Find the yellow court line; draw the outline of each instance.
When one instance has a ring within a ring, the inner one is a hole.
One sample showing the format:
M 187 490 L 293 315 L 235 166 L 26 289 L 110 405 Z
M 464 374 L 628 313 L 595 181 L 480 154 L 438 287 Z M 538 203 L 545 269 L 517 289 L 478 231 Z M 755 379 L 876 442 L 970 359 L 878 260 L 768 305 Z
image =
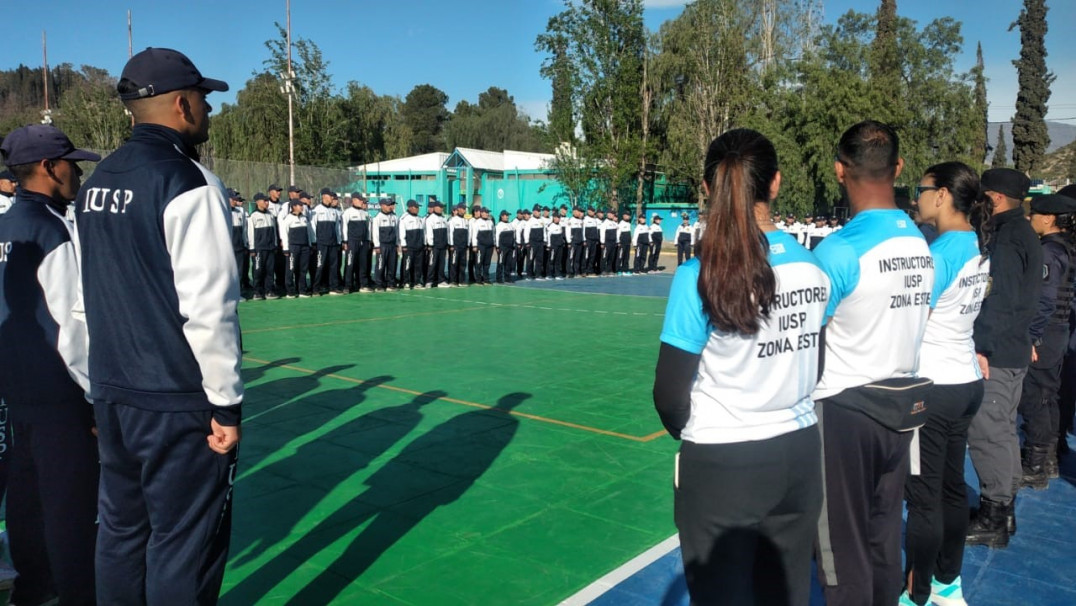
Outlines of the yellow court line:
M 485 410 L 497 410 L 512 415 L 531 420 L 618 438 L 638 442 L 649 442 L 664 434 L 664 431 L 641 437 L 621 433 L 531 414 L 514 411 L 504 411 L 494 406 L 448 397 L 438 397 L 437 400 Z M 427 395 L 419 391 L 378 383 L 374 387 L 415 396 Z M 366 384 L 366 381 L 332 373 L 322 376 L 356 384 Z M 275 367 L 308 374 L 318 374 L 318 371 L 291 365 L 279 365 Z M 245 361 L 261 364 L 273 364 L 273 361 L 244 356 Z

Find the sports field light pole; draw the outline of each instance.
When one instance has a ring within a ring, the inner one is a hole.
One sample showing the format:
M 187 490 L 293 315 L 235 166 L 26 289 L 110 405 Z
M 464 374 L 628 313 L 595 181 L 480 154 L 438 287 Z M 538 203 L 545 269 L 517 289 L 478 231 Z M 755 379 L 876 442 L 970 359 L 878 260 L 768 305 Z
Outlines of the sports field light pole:
M 293 83 L 294 75 L 292 69 L 292 52 L 291 33 L 290 10 L 290 0 L 286 0 L 286 5 L 287 17 L 286 21 L 287 25 L 287 49 L 288 53 L 287 66 L 287 73 L 285 80 L 284 92 L 287 96 L 288 102 L 288 121 L 289 143 L 289 185 L 295 185 L 294 138 L 293 111 Z
M 44 109 L 41 113 L 42 117 L 41 123 L 47 125 L 53 124 L 52 113 L 49 106 L 48 85 L 47 41 L 46 40 L 46 33 L 43 29 L 42 34 L 42 43 L 43 59 L 42 72 L 44 95 Z

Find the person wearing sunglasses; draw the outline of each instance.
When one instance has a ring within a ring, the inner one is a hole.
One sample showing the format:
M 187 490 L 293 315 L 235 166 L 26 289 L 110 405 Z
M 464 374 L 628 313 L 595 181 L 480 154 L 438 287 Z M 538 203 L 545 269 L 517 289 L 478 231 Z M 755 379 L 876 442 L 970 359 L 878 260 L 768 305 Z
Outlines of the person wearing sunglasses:
M 968 428 L 982 401 L 984 382 L 974 354 L 973 327 L 988 286 L 990 265 L 983 253 L 991 228 L 987 198 L 981 193 L 978 173 L 961 162 L 948 162 L 929 167 L 915 190 L 914 204 L 919 221 L 932 227 L 937 235 L 929 247 L 934 261 L 935 279 L 931 297 L 935 306 L 928 320 L 920 353 L 919 372 L 935 381 L 924 399 L 927 415 L 926 423 L 919 430 L 919 469 L 908 476 L 904 490 L 908 513 L 905 537 L 905 576 L 908 582 L 899 602 L 902 606 L 933 604 L 952 606 L 963 604 L 961 574 L 968 518 L 964 471 L 965 449 Z M 979 234 L 972 225 L 981 225 Z

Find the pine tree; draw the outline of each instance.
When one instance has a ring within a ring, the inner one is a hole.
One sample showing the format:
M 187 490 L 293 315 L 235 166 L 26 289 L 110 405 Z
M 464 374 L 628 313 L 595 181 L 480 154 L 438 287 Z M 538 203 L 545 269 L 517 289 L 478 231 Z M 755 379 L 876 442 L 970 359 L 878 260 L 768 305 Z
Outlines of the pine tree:
M 897 32 L 897 13 L 896 0 L 882 0 L 877 12 L 875 37 L 872 45 L 870 59 L 870 82 L 877 113 L 873 118 L 898 125 L 903 123 L 902 101 L 904 97 L 901 93 L 901 62 L 898 49 Z
M 980 164 L 985 163 L 988 147 L 988 107 L 986 83 L 984 72 L 984 63 L 981 42 L 977 45 L 976 64 L 972 71 L 975 83 L 974 96 L 974 109 L 977 122 L 977 128 L 973 145 L 972 156 Z
M 1021 44 L 1020 58 L 1012 63 L 1017 67 L 1019 88 L 1016 104 L 1016 114 L 1013 121 L 1012 133 L 1014 146 L 1013 158 L 1016 169 L 1029 174 L 1039 167 L 1050 141 L 1045 121 L 1051 84 L 1056 77 L 1047 71 L 1044 38 L 1047 31 L 1045 0 L 1024 0 L 1024 7 L 1017 21 L 1010 26 L 1010 31 L 1017 26 L 1020 30 Z
M 1007 156 L 1008 152 L 1004 132 L 1004 126 L 1000 126 L 999 129 L 997 142 L 994 149 L 994 154 L 991 163 L 991 168 L 1008 168 Z

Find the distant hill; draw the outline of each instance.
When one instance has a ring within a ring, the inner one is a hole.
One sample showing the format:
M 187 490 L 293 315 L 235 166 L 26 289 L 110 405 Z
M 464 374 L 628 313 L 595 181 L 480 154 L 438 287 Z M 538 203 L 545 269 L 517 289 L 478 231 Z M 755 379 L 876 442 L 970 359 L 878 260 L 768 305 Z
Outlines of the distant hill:
M 1076 156 L 1076 140 L 1066 146 L 1047 154 L 1045 158 L 1041 172 L 1043 177 L 1049 182 L 1059 185 L 1072 181 L 1076 181 L 1076 174 L 1073 174 L 1073 156 Z
M 1046 150 L 1048 154 L 1068 145 L 1076 140 L 1076 126 L 1059 122 L 1046 121 L 1051 143 Z M 1008 151 L 1007 161 L 1011 166 L 1013 146 L 1011 121 L 1004 123 L 989 123 L 988 128 L 988 143 L 992 148 L 997 141 L 998 129 L 1004 125 L 1005 131 L 1006 147 Z M 991 151 L 986 160 L 987 165 L 991 164 L 993 152 Z

